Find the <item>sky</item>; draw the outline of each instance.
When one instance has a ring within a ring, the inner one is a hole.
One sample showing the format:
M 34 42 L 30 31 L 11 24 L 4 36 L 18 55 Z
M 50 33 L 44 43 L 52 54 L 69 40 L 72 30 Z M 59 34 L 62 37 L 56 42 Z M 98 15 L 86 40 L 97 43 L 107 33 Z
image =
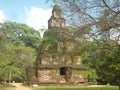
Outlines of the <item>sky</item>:
M 48 20 L 50 17 L 52 12 L 50 11 L 52 11 L 52 7 L 53 3 L 52 2 L 46 3 L 46 0 L 0 0 L 0 24 L 1 22 L 3 23 L 5 21 L 10 21 L 14 22 L 27 24 L 27 25 L 36 29 L 37 30 L 41 29 L 42 28 L 47 28 L 48 26 Z

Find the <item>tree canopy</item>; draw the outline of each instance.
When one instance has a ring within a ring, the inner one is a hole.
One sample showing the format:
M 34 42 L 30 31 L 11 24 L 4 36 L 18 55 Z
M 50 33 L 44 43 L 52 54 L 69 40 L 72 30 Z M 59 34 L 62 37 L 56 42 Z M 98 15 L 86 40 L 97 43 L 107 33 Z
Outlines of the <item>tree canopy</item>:
M 38 46 L 39 46 L 41 38 L 39 32 L 32 28 L 24 24 L 20 24 L 15 22 L 11 22 L 5 21 L 7 22 L 2 23 L 0 29 L 0 81 L 7 81 L 11 82 L 11 80 L 20 81 L 31 81 L 29 80 L 32 76 L 33 78 L 35 74 L 29 73 L 31 69 L 32 68 L 34 67 L 34 63 L 36 59 Z M 27 69 L 30 68 L 30 70 Z M 26 77 L 30 76 L 29 77 L 29 78 Z

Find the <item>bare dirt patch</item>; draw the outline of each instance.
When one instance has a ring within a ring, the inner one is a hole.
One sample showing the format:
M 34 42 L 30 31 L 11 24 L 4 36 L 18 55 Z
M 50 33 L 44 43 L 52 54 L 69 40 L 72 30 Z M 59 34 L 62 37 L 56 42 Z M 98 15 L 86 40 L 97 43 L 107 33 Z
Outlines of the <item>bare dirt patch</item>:
M 22 86 L 22 84 L 20 83 L 10 83 L 15 86 L 14 90 L 34 90 L 28 87 Z
M 104 87 L 104 85 L 90 85 L 87 87 Z

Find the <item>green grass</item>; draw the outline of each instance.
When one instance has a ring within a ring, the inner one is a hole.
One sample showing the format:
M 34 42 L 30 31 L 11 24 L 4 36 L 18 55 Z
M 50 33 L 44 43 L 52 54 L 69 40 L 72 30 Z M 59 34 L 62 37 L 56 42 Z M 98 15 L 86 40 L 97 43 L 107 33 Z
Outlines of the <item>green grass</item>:
M 53 86 L 47 85 L 49 86 L 40 86 L 32 89 L 35 90 L 119 90 L 118 87 L 119 86 L 103 86 L 97 87 L 99 86 L 95 87 L 83 86 L 64 86 L 60 85 L 62 86 L 58 85 L 60 86 L 55 85 L 57 86 Z M 0 90 L 15 90 L 15 88 L 9 87 L 0 87 Z
M 40 87 L 36 87 L 35 90 L 118 90 L 118 87 L 116 86 L 104 86 L 96 87 L 82 86 L 38 86 Z
M 0 87 L 0 90 L 15 90 L 15 88 L 11 87 Z
M 7 84 L 0 84 L 0 90 L 14 90 L 14 87 L 16 87 L 12 85 L 5 83 Z

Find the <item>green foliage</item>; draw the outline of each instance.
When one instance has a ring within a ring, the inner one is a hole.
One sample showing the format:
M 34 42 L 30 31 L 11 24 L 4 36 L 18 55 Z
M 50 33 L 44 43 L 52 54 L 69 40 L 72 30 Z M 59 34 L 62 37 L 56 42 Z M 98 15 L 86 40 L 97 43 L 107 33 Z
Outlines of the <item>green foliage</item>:
M 19 63 L 18 65 L 20 66 L 18 67 L 22 69 L 22 74 L 21 75 L 22 79 L 23 79 L 29 82 L 32 78 L 33 80 L 32 75 L 34 78 L 35 72 L 32 71 L 31 73 L 32 68 L 33 70 L 35 60 L 36 58 L 36 53 L 34 49 L 30 47 L 26 47 L 20 46 L 19 47 L 15 47 L 14 52 L 15 50 L 16 55 L 16 59 L 18 59 Z
M 1 48 L 0 53 L 0 79 L 3 80 L 8 80 L 8 75 L 9 71 L 13 72 L 17 72 L 16 71 L 15 69 L 19 69 L 17 68 L 15 62 L 16 64 L 14 52 L 12 49 L 13 49 L 13 46 L 11 42 L 12 36 L 13 35 L 9 30 L 2 27 L 0 29 L 0 38 L 1 36 L 0 43 L 1 41 L 0 46 L 0 50 Z
M 43 50 L 41 51 L 44 52 L 51 54 L 52 53 L 56 53 L 57 51 L 56 52 L 57 48 L 57 41 L 58 43 L 56 35 L 54 30 L 48 30 L 46 34 L 45 32 L 45 35 L 42 41 L 41 42 L 40 46 L 39 46 L 41 50 L 39 51 Z
M 105 52 L 105 54 L 104 58 L 105 58 L 103 63 L 104 64 L 100 65 L 100 69 L 101 71 L 99 73 L 100 77 L 99 75 L 100 80 L 101 78 L 103 82 L 105 82 L 113 84 L 119 84 L 120 83 L 119 74 L 120 76 L 119 70 L 120 72 L 120 63 L 119 56 L 120 52 L 119 54 L 120 50 L 118 45 L 118 48 L 115 49 L 111 52 Z
M 12 43 L 14 43 L 14 45 L 21 46 L 19 45 L 24 46 L 22 45 L 27 46 L 28 46 L 36 49 L 37 51 L 40 41 L 40 36 L 39 32 L 32 28 L 27 26 L 28 25 L 23 24 L 19 24 L 15 22 L 6 22 L 1 26 L 5 29 L 9 29 L 8 30 L 13 33 L 12 39 Z
M 98 79 L 97 73 L 95 69 L 89 69 L 88 72 L 88 78 L 89 82 L 97 83 L 97 79 Z
M 21 63 L 22 67 L 21 68 L 23 67 L 24 68 L 28 67 L 34 64 L 32 63 L 35 61 L 36 53 L 34 49 L 30 47 L 24 47 L 26 46 L 22 47 L 24 46 L 18 46 L 20 47 L 15 47 L 14 50 L 16 54 L 15 54 L 17 58 L 15 59 L 18 59 Z
M 94 73 L 90 73 L 94 75 L 90 75 L 90 79 L 91 77 L 90 81 L 92 78 L 94 82 L 95 80 L 95 79 L 99 81 L 104 84 L 109 83 L 114 84 L 118 84 L 120 83 L 120 79 L 117 77 L 120 75 L 119 70 L 120 72 L 119 64 L 120 64 L 119 60 L 120 61 L 118 57 L 119 57 L 119 51 L 120 53 L 119 44 L 118 46 L 116 45 L 115 47 L 111 48 L 111 45 L 115 44 L 114 43 L 114 41 L 108 41 L 104 43 L 102 42 L 104 41 L 99 41 L 99 43 L 93 42 L 90 43 L 83 46 L 81 50 L 85 52 L 82 53 L 83 63 L 87 65 L 85 66 L 89 66 L 89 68 L 92 68 L 93 70 L 97 70 L 93 72 L 94 71 L 90 71 L 92 70 L 89 71 Z M 97 75 L 99 77 L 96 77 Z M 94 76 L 95 74 L 96 76 Z M 97 46 L 98 45 L 100 46 Z
M 0 81 L 9 80 L 9 81 L 13 80 L 18 81 L 28 81 L 28 79 L 30 80 L 30 78 L 34 77 L 34 74 L 36 73 L 30 71 L 33 69 L 35 60 L 36 58 L 37 53 L 36 52 L 37 49 L 40 41 L 40 37 L 38 32 L 24 24 L 20 24 L 13 22 L 6 22 L 1 25 L 3 27 L 0 27 Z M 27 77 L 29 74 L 29 78 L 28 78 Z M 29 68 L 31 69 L 28 69 Z

